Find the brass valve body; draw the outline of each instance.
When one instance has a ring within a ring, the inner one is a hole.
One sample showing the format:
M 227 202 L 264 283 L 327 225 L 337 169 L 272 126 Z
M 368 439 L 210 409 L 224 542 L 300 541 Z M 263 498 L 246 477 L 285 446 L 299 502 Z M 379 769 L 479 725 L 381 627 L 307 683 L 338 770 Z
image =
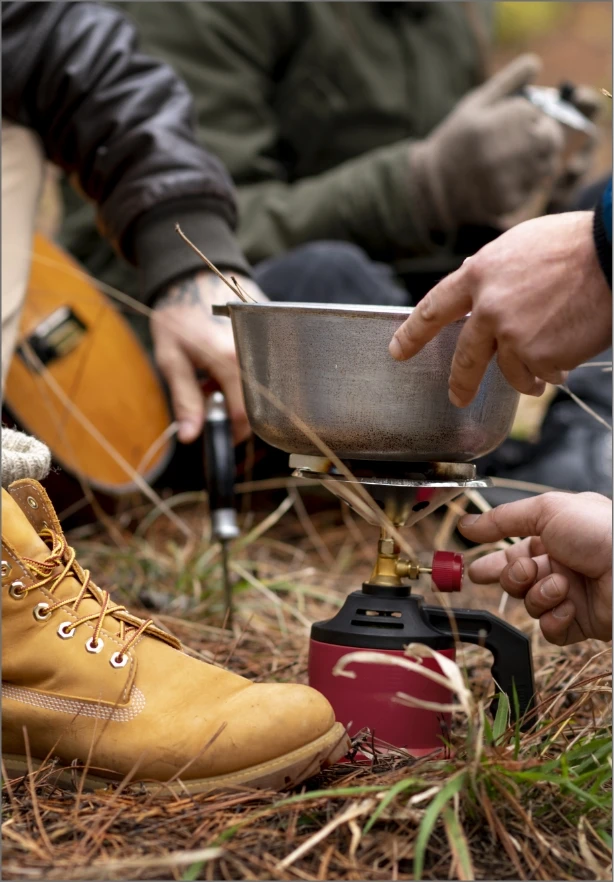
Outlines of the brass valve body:
M 392 537 L 383 536 L 379 539 L 377 558 L 369 580 L 369 584 L 395 587 L 402 586 L 402 578 L 417 579 L 421 573 L 430 573 L 432 568 L 422 567 L 415 561 L 399 560 L 400 549 Z

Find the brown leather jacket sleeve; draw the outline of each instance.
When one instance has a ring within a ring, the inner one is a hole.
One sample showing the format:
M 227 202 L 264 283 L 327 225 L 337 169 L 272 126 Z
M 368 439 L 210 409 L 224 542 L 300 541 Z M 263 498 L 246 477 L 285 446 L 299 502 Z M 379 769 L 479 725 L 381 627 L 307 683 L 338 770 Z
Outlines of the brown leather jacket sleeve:
M 2 2 L 2 116 L 38 132 L 49 160 L 63 169 L 82 193 L 97 204 L 99 228 L 127 260 L 140 267 L 145 299 L 180 276 L 204 267 L 173 230 L 178 221 L 214 262 L 243 273 L 250 270 L 235 240 L 236 205 L 231 181 L 220 162 L 197 145 L 193 133 L 193 106 L 188 88 L 166 64 L 138 52 L 136 29 L 120 10 L 91 2 L 62 3 Z

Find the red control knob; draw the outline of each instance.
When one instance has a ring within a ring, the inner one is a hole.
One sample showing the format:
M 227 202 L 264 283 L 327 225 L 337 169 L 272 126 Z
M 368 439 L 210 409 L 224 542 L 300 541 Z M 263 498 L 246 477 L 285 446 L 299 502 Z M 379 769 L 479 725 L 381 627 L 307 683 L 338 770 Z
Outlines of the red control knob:
M 464 562 L 463 555 L 460 553 L 445 551 L 437 551 L 433 556 L 431 577 L 438 590 L 444 592 L 453 592 L 461 590 L 464 571 Z

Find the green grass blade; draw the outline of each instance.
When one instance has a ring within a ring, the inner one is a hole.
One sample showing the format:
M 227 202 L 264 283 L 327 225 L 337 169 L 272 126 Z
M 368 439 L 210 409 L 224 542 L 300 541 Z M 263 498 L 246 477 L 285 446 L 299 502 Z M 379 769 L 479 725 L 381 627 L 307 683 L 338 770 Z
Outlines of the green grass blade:
M 366 823 L 363 832 L 364 834 L 368 833 L 391 802 L 401 793 L 409 788 L 418 786 L 417 779 L 410 778 L 399 781 L 390 788 L 380 802 Z
M 565 780 L 563 787 L 571 792 L 578 798 L 580 802 L 588 803 L 594 806 L 594 807 L 603 809 L 606 805 L 611 803 L 611 795 L 608 793 L 605 798 L 600 800 L 587 791 L 582 789 L 569 780 Z
M 452 808 L 448 805 L 443 811 L 443 819 L 451 849 L 456 858 L 462 874 L 460 878 L 464 880 L 473 880 L 475 877 L 466 836 Z
M 514 680 L 512 683 L 512 705 L 514 709 L 514 717 L 515 721 L 514 734 L 514 759 L 517 760 L 519 756 L 520 752 L 521 739 L 520 734 L 520 709 L 518 696 Z
M 424 816 L 416 839 L 413 874 L 415 879 L 421 879 L 424 865 L 425 852 L 434 827 L 445 805 L 464 785 L 467 774 L 465 769 L 449 780 L 434 798 Z
M 482 713 L 482 717 L 484 728 L 484 732 L 486 743 L 490 745 L 494 744 L 494 738 L 493 729 L 487 716 L 486 713 Z
M 546 781 L 558 785 L 561 790 L 567 790 L 576 795 L 581 803 L 588 803 L 597 808 L 603 809 L 605 802 L 611 800 L 610 794 L 605 795 L 601 801 L 587 790 L 583 790 L 567 778 L 562 775 L 547 774 L 540 770 L 528 772 L 526 771 L 509 771 L 504 769 L 500 769 L 501 774 L 518 782 L 525 781 L 537 784 L 542 783 Z
M 289 797 L 272 804 L 270 809 L 277 809 L 285 806 L 308 801 L 308 800 L 320 798 L 333 798 L 349 796 L 357 796 L 370 794 L 380 792 L 384 789 L 381 784 L 370 785 L 343 787 L 309 791 Z M 420 779 L 413 779 L 416 786 L 426 786 L 426 782 Z
M 218 846 L 234 837 L 240 829 L 275 811 L 288 806 L 307 802 L 311 800 L 323 798 L 332 799 L 342 797 L 358 796 L 382 792 L 383 788 L 381 784 L 359 786 L 341 787 L 310 791 L 304 793 L 296 794 L 273 803 L 269 806 L 243 818 L 239 821 L 219 833 L 212 841 L 212 846 Z M 423 787 L 428 786 L 422 779 L 413 779 L 416 786 Z
M 508 696 L 501 692 L 498 697 L 498 703 L 497 710 L 493 726 L 493 735 L 494 743 L 496 744 L 507 729 L 509 725 L 510 706 Z

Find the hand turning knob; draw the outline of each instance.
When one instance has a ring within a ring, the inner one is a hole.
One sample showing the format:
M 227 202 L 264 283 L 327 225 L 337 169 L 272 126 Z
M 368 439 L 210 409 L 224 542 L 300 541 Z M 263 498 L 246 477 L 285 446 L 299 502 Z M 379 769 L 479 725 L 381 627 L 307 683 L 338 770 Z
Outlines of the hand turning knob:
M 463 555 L 460 553 L 445 551 L 438 551 L 433 554 L 431 576 L 433 581 L 438 590 L 444 592 L 455 592 L 461 590 L 464 571 L 464 562 Z

